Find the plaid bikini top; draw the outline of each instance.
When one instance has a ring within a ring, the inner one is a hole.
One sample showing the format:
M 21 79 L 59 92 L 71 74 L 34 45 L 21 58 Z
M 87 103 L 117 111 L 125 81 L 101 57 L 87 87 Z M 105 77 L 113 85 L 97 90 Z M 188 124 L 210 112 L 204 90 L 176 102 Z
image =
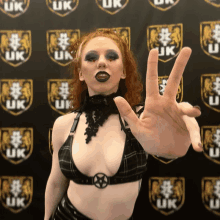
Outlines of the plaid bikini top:
M 108 176 L 103 173 L 98 173 L 93 176 L 87 176 L 80 172 L 77 168 L 73 160 L 72 155 L 72 145 L 74 136 L 70 134 L 64 143 L 59 150 L 58 155 L 59 160 L 60 168 L 64 176 L 78 184 L 94 185 L 98 188 L 104 188 L 108 185 L 119 184 L 136 181 L 142 179 L 143 176 L 147 169 L 147 164 L 148 154 L 144 150 L 141 145 L 133 135 L 130 128 L 125 128 L 119 113 L 119 118 L 121 125 L 121 130 L 123 129 L 126 134 L 126 139 L 122 158 L 121 163 L 117 172 L 114 176 Z M 79 112 L 74 120 L 71 130 L 71 132 L 75 132 L 80 116 L 83 112 Z M 144 108 L 141 108 L 137 113 L 134 106 L 133 109 L 139 117 Z M 129 125 L 125 120 L 125 126 Z

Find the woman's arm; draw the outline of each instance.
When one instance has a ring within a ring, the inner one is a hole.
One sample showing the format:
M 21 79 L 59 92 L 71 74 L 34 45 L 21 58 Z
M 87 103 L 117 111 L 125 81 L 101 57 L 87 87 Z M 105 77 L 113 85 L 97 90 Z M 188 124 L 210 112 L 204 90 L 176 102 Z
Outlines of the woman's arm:
M 63 138 L 64 128 L 65 128 L 67 124 L 66 120 L 70 118 L 65 118 L 65 116 L 62 117 L 62 116 L 57 119 L 56 120 L 53 127 L 52 136 L 53 151 L 52 160 L 52 166 L 50 176 L 49 176 L 46 188 L 45 195 L 45 215 L 44 220 L 49 220 L 50 217 L 55 210 L 56 207 L 62 198 L 67 189 L 69 185 L 69 179 L 66 178 L 63 174 L 60 169 L 58 156 L 58 152 L 64 141 L 63 142 L 64 136 Z
M 64 186 L 57 187 L 57 186 L 49 181 L 47 183 L 45 195 L 45 213 L 44 220 L 49 220 L 49 219 L 54 212 L 58 204 L 61 200 L 68 187 L 68 185 Z

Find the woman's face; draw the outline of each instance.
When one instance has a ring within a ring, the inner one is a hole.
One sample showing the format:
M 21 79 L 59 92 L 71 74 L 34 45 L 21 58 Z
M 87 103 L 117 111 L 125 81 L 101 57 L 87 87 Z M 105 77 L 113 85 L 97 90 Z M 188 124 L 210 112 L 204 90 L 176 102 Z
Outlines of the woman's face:
M 119 84 L 121 78 L 125 79 L 126 76 L 123 72 L 123 61 L 121 52 L 116 43 L 112 39 L 105 37 L 97 37 L 90 40 L 85 46 L 82 52 L 81 57 L 81 68 L 79 73 L 79 77 L 80 81 L 85 81 L 86 85 L 87 84 L 89 96 L 98 95 L 98 94 L 107 95 L 117 92 Z M 100 82 L 96 80 L 95 75 L 100 71 L 104 71 L 108 73 L 111 77 L 105 82 Z

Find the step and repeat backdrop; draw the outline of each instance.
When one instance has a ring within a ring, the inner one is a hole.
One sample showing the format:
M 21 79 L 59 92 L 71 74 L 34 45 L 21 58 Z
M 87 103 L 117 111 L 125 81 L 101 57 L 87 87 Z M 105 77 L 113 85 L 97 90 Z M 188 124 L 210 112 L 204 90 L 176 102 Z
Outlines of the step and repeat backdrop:
M 69 103 L 69 83 L 71 79 L 68 67 L 73 60 L 67 50 L 69 45 L 81 36 L 95 28 L 99 29 L 110 28 L 119 33 L 127 42 L 130 48 L 136 56 L 144 87 L 144 98 L 146 90 L 145 85 L 148 53 L 151 49 L 158 48 L 159 52 L 158 76 L 160 95 L 164 92 L 170 72 L 181 49 L 186 46 L 192 48 L 192 54 L 181 80 L 176 98 L 177 102 L 187 102 L 201 107 L 202 115 L 196 119 L 200 125 L 201 137 L 205 152 L 197 153 L 191 147 L 185 156 L 174 160 L 169 160 L 151 155 L 148 158 L 148 171 L 143 179 L 141 189 L 134 208 L 134 219 L 180 219 L 192 217 L 196 218 L 219 219 L 220 213 L 220 86 L 220 0 L 0 0 L 0 199 L 0 220 L 10 220 L 14 219 L 33 220 L 39 220 L 44 218 L 46 184 L 51 170 L 53 149 L 51 138 L 53 124 L 58 116 L 68 113 Z

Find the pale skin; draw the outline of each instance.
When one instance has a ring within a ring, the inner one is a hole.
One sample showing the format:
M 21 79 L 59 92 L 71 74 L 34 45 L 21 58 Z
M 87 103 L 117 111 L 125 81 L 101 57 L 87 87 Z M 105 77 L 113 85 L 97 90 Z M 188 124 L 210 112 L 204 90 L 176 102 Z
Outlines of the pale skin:
M 184 47 L 177 58 L 170 76 L 164 93 L 161 97 L 159 93 L 158 82 L 158 49 L 152 49 L 149 54 L 147 66 L 146 83 L 146 93 L 145 108 L 139 119 L 136 115 L 126 100 L 122 97 L 115 98 L 115 102 L 122 117 L 129 125 L 133 134 L 148 154 L 163 156 L 169 158 L 183 157 L 186 154 L 191 144 L 196 152 L 200 152 L 204 150 L 197 144 L 201 143 L 200 130 L 199 126 L 195 118 L 201 115 L 201 111 L 186 102 L 176 103 L 176 96 L 182 75 L 186 66 L 192 51 L 189 47 Z M 122 55 L 116 43 L 111 39 L 104 37 L 96 37 L 88 43 L 82 52 L 82 69 L 80 69 L 79 79 L 82 81 L 85 80 L 88 87 L 88 91 L 90 96 L 97 94 L 107 95 L 117 91 L 118 85 L 120 78 L 125 79 L 126 75 L 123 71 Z M 111 79 L 105 83 L 98 83 L 93 76 L 100 70 L 106 71 L 111 75 Z M 108 48 L 114 49 L 119 54 L 119 59 L 111 61 L 105 59 L 105 55 L 104 51 Z M 94 47 L 99 51 L 98 60 L 94 59 L 92 63 L 83 59 L 87 53 L 91 51 Z
M 199 126 L 195 118 L 201 115 L 201 111 L 186 102 L 178 103 L 176 101 L 176 96 L 182 75 L 191 54 L 191 49 L 188 47 L 184 47 L 177 58 L 162 97 L 159 93 L 158 82 L 158 50 L 156 49 L 151 50 L 149 54 L 147 66 L 146 81 L 146 97 L 144 110 L 139 119 L 133 111 L 131 107 L 123 97 L 119 97 L 115 98 L 115 102 L 122 117 L 126 120 L 130 127 L 132 133 L 146 151 L 150 154 L 162 156 L 169 158 L 181 157 L 186 154 L 191 144 L 195 151 L 201 152 L 203 149 L 197 145 L 201 142 Z M 94 60 L 90 63 L 82 59 L 82 68 L 79 77 L 81 81 L 85 80 L 88 87 L 89 95 L 91 96 L 97 94 L 110 94 L 117 91 L 119 80 L 126 77 L 123 71 L 122 54 L 114 41 L 105 37 L 98 37 L 91 40 L 84 49 L 82 53 L 82 58 L 91 50 L 96 47 L 100 53 L 98 60 Z M 110 80 L 105 83 L 98 83 L 93 76 L 100 70 L 106 70 L 111 76 L 111 82 Z M 111 61 L 106 60 L 104 50 L 108 48 L 114 49 L 119 54 L 119 59 Z
M 196 151 L 200 151 L 197 144 L 200 140 L 199 127 L 194 117 L 201 115 L 199 110 L 193 110 L 192 106 L 188 103 L 176 103 L 176 94 L 181 77 L 191 52 L 190 48 L 184 48 L 178 57 L 175 64 L 163 96 L 159 96 L 157 71 L 158 55 L 157 49 L 150 51 L 148 62 L 146 83 L 147 93 L 145 103 L 145 109 L 139 119 L 135 114 L 125 99 L 121 97 L 117 97 L 115 101 L 121 115 L 128 123 L 132 133 L 137 139 L 145 150 L 150 154 L 157 154 L 168 158 L 183 155 L 186 153 L 191 143 Z M 93 219 L 126 220 L 132 215 L 134 207 L 139 191 L 139 185 L 142 180 L 122 184 L 110 185 L 101 190 L 92 185 L 84 185 L 78 184 L 65 178 L 61 172 L 57 162 L 57 154 L 54 158 L 53 179 L 59 181 L 60 186 L 64 181 L 69 183 L 67 194 L 72 204 L 82 213 Z M 118 117 L 113 115 L 110 120 L 106 121 L 97 133 L 97 137 L 92 137 L 92 141 L 87 145 L 85 142 L 85 137 L 84 132 L 87 126 L 85 115 L 82 114 L 75 134 L 72 146 L 72 157 L 78 169 L 87 176 L 94 176 L 97 172 L 102 172 L 109 176 L 113 176 L 118 170 L 121 161 L 126 136 L 121 127 Z M 103 94 L 107 95 L 117 91 L 120 79 L 124 79 L 127 75 L 123 70 L 123 65 L 121 52 L 114 41 L 108 38 L 99 37 L 93 39 L 88 42 L 82 52 L 82 65 L 79 73 L 79 77 L 81 81 L 85 80 L 88 88 L 89 95 Z M 63 144 L 69 134 L 73 122 L 76 115 L 75 113 L 64 115 L 56 127 L 57 131 L 54 135 L 54 146 L 57 145 L 57 150 Z M 95 74 L 101 70 L 108 72 L 111 76 L 109 80 L 104 83 L 98 82 L 95 78 Z M 89 61 L 84 58 L 91 49 L 96 51 L 96 59 Z M 116 59 L 110 59 L 107 49 L 112 49 L 116 51 L 119 57 Z M 178 123 L 175 123 L 172 118 Z
M 151 49 L 148 59 L 146 78 L 146 93 L 145 108 L 139 119 L 131 108 L 127 101 L 122 97 L 116 97 L 115 102 L 121 115 L 128 123 L 132 133 L 146 151 L 151 154 L 167 157 L 167 158 L 180 157 L 184 156 L 187 152 L 191 144 L 192 144 L 194 151 L 201 152 L 204 150 L 197 144 L 201 143 L 200 130 L 199 126 L 195 118 L 201 115 L 200 110 L 185 102 L 179 103 L 176 102 L 176 96 L 181 78 L 187 63 L 191 54 L 191 49 L 187 47 L 184 47 L 177 58 L 171 73 L 164 93 L 161 97 L 159 93 L 158 84 L 158 49 Z
M 84 133 L 87 126 L 85 114 L 83 112 L 77 127 L 72 146 L 72 157 L 78 169 L 84 174 L 88 176 L 93 176 L 99 172 L 105 173 L 108 176 L 113 176 L 117 171 L 120 165 L 124 148 L 126 136 L 125 132 L 121 130 L 121 126 L 118 115 L 111 115 L 108 119 L 98 131 L 96 137 L 92 137 L 91 143 L 85 144 L 86 135 Z M 72 204 L 82 213 L 92 219 L 101 220 L 126 220 L 132 215 L 134 207 L 140 188 L 142 179 L 135 181 L 122 184 L 109 185 L 104 189 L 100 189 L 92 185 L 85 185 L 77 184 L 73 181 L 70 181 L 67 194 Z M 102 37 L 98 37 L 90 40 L 82 50 L 81 59 L 82 64 L 79 73 L 79 79 L 86 82 L 88 88 L 89 96 L 100 94 L 107 95 L 117 91 L 120 80 L 126 77 L 122 60 L 122 55 L 116 43 L 111 39 Z M 76 114 L 72 113 L 64 116 L 63 123 L 65 126 L 66 131 L 63 143 L 68 135 Z M 103 83 L 98 82 L 95 78 L 96 73 L 102 70 L 108 72 L 111 77 L 107 82 Z
M 83 81 L 87 84 L 89 96 L 98 95 L 96 94 L 108 95 L 114 93 L 112 92 L 117 92 L 119 84 L 120 79 L 125 79 L 126 75 L 123 70 L 123 66 L 122 55 L 120 50 L 115 42 L 111 39 L 104 37 L 97 37 L 92 39 L 87 43 L 82 51 L 81 60 L 81 67 L 79 70 L 79 81 Z M 104 71 L 108 72 L 111 77 L 107 82 L 103 83 L 98 82 L 95 78 L 96 73 L 100 71 Z M 107 51 L 111 49 L 113 51 Z

